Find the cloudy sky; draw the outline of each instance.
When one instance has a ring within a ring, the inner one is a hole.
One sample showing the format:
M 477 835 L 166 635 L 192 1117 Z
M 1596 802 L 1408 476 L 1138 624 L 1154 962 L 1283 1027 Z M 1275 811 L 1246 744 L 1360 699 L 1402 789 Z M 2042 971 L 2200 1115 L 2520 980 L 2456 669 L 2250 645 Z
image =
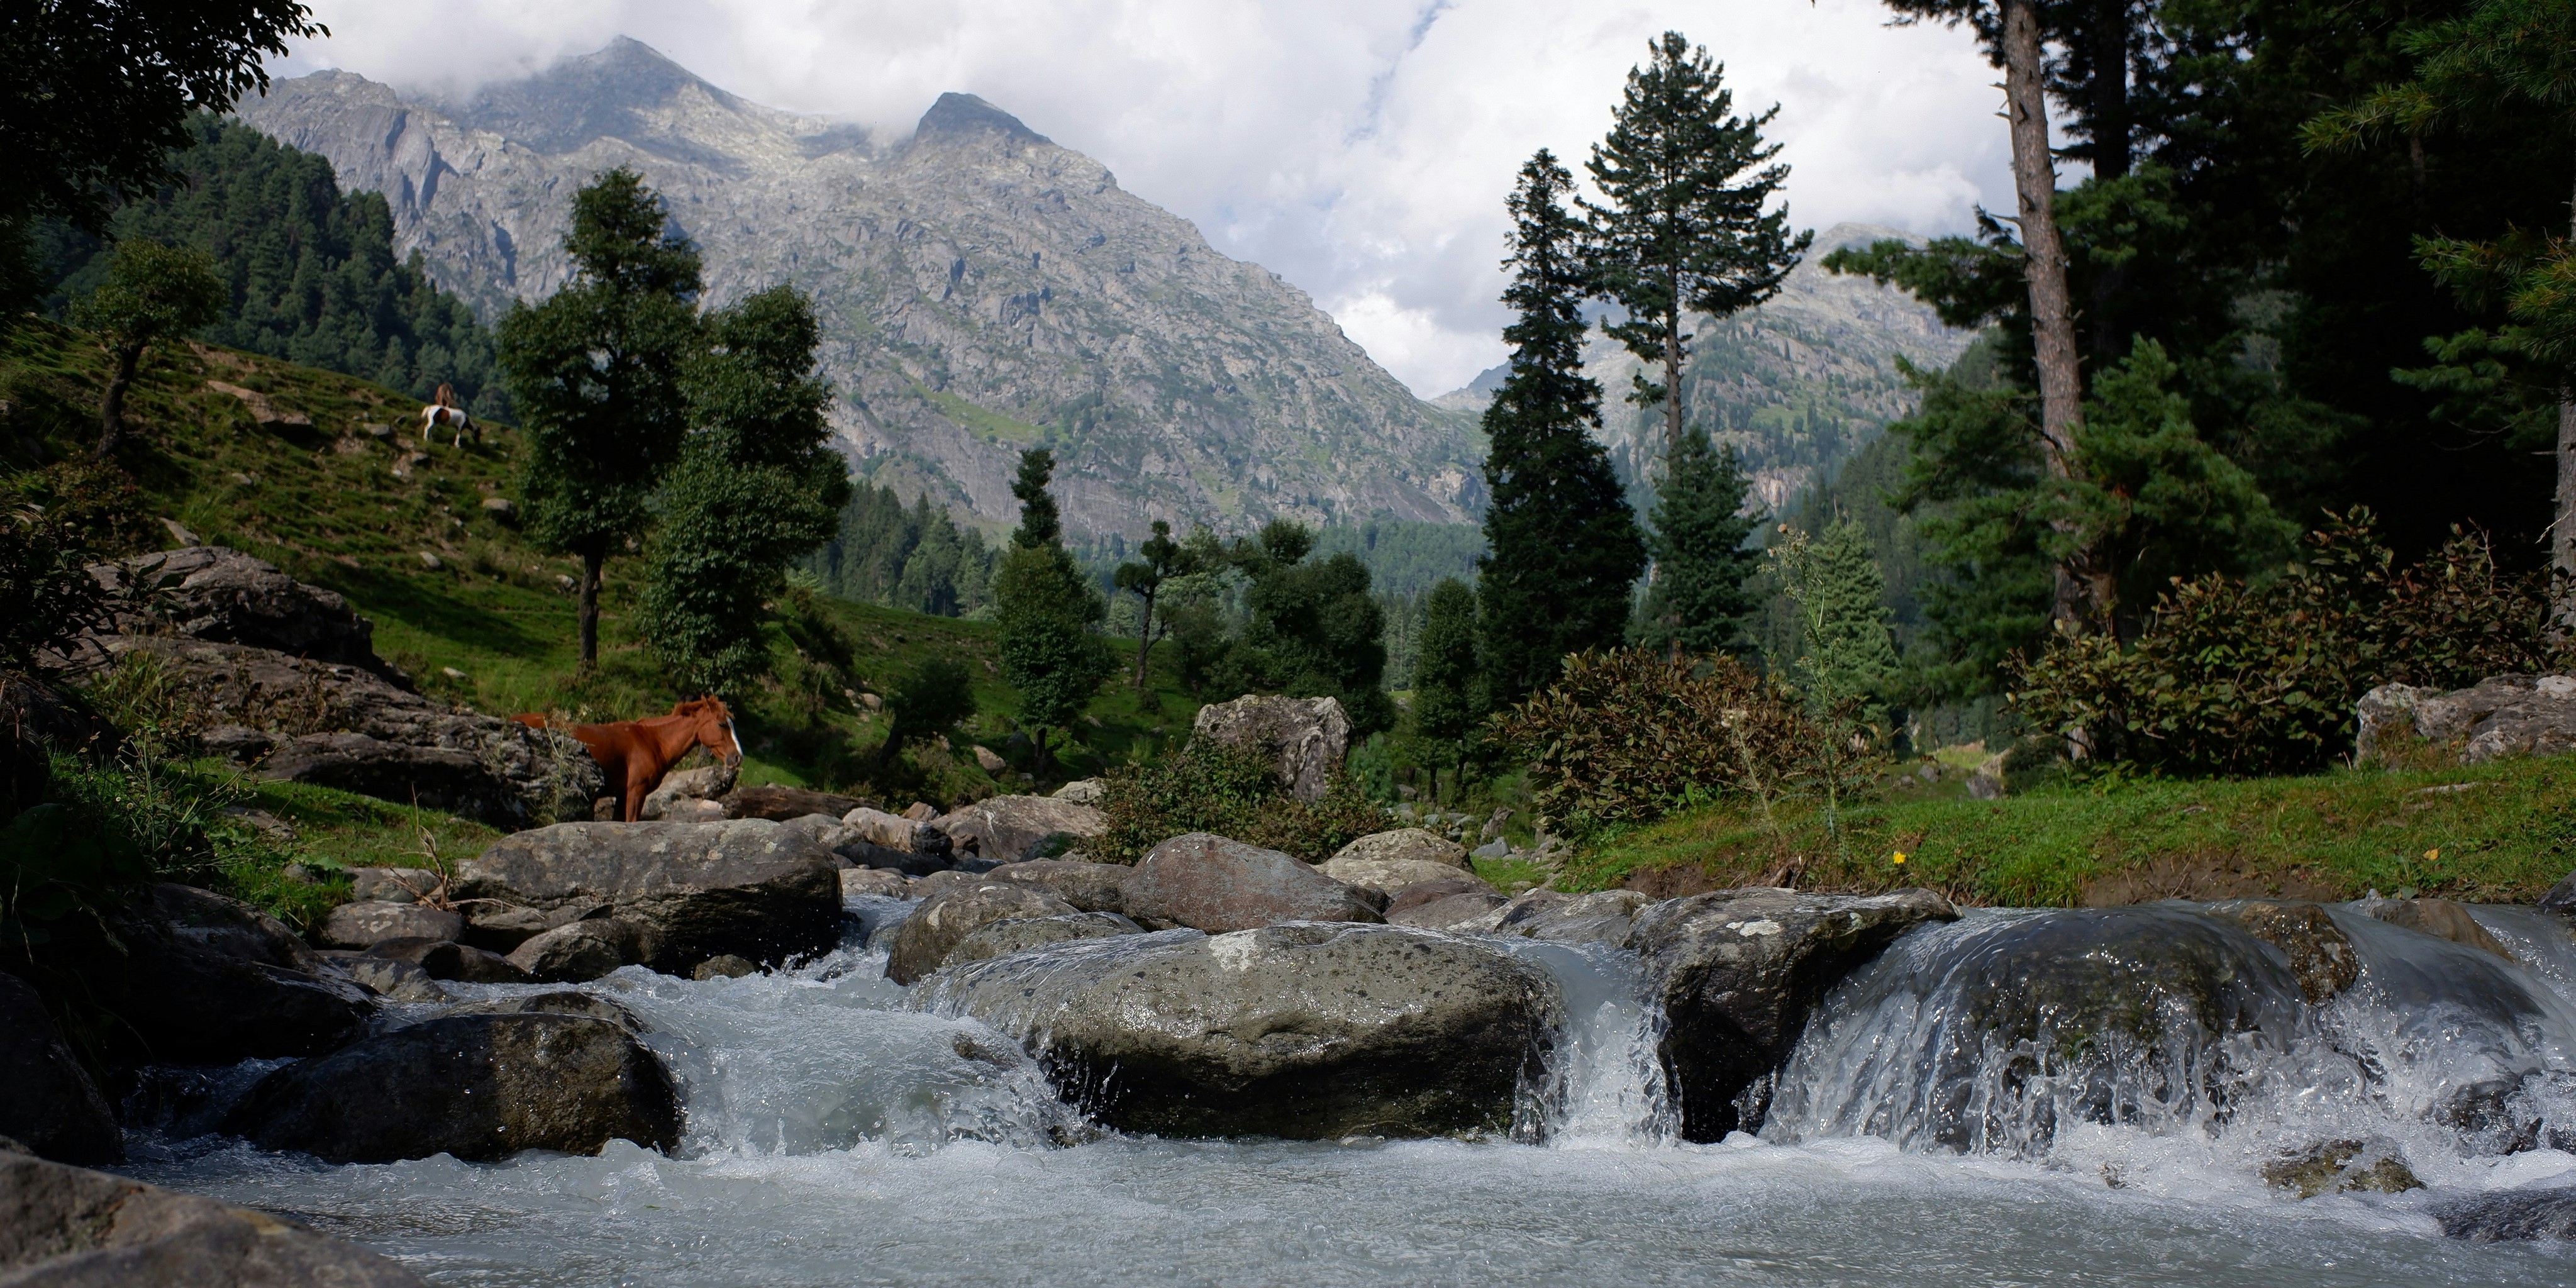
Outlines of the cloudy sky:
M 1103 160 L 1129 190 L 1193 220 L 1220 251 L 1267 266 L 1306 290 L 1385 366 L 1426 397 L 1456 387 L 1500 359 L 1502 202 L 1517 164 L 1542 145 L 1574 160 L 1605 130 L 1623 78 L 1656 33 L 1677 28 L 1723 61 L 1740 110 L 1782 105 L 1771 135 L 1786 144 L 1791 215 L 1803 227 L 1864 220 L 1930 234 L 1967 228 L 1975 204 L 2008 209 L 2007 148 L 1994 74 L 1961 32 L 1893 27 L 1873 0 L 960 0 L 315 0 L 332 36 L 300 46 L 276 74 L 340 67 L 401 86 L 454 88 L 522 74 L 625 34 L 652 45 L 717 85 L 769 106 L 859 120 L 899 138 L 943 90 L 978 93 L 1057 141 Z

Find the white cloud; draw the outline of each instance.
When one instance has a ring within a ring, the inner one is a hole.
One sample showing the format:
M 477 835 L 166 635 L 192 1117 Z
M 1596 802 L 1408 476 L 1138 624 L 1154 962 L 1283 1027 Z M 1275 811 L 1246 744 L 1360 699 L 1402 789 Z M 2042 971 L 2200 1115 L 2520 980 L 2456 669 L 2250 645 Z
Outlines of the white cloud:
M 972 91 L 1113 168 L 1126 188 L 1194 220 L 1220 251 L 1265 265 L 1305 289 L 1387 368 L 1427 396 L 1454 387 L 1500 358 L 1502 201 L 1519 162 L 1544 145 L 1576 166 L 1607 123 L 1625 73 L 1662 29 L 1680 29 L 1725 62 L 1739 111 L 1783 107 L 1770 135 L 1786 144 L 1791 213 L 1802 227 L 1865 220 L 1930 233 L 1965 229 L 1974 204 L 2003 205 L 2010 191 L 1994 75 L 1963 32 L 1893 27 L 1873 0 L 1684 0 L 1656 5 L 1525 0 L 973 0 L 324 0 L 314 6 L 334 35 L 301 48 L 275 70 L 287 75 L 332 65 L 401 85 L 452 90 L 524 73 L 624 34 L 647 42 L 725 89 L 770 106 L 860 120 L 898 137 L 943 90 Z

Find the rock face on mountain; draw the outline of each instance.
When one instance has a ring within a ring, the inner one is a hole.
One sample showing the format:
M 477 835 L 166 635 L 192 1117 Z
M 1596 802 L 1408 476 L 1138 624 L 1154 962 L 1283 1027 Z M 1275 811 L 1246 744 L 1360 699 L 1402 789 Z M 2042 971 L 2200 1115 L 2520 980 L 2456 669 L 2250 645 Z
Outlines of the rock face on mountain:
M 573 188 L 619 163 L 642 172 L 705 252 L 710 299 L 721 302 L 784 280 L 810 291 L 827 326 L 822 369 L 839 391 L 836 422 L 872 476 L 907 493 L 919 489 L 998 525 L 1017 514 L 1008 487 L 1020 449 L 1049 441 L 1059 456 L 1056 489 L 1076 533 L 1139 532 L 1152 517 L 1246 529 L 1275 516 L 1464 520 L 1481 494 L 1472 420 L 1416 400 L 1299 291 L 1265 269 L 1218 255 L 1189 223 L 1121 189 L 1106 168 L 971 95 L 943 95 L 905 141 L 875 137 L 857 126 L 767 109 L 724 93 L 639 43 L 626 41 L 456 101 L 430 101 L 339 71 L 283 82 L 241 105 L 244 120 L 286 143 L 327 157 L 346 187 L 383 192 L 394 213 L 398 246 L 424 254 L 433 276 L 492 318 L 512 300 L 543 297 L 567 276 L 560 244 Z

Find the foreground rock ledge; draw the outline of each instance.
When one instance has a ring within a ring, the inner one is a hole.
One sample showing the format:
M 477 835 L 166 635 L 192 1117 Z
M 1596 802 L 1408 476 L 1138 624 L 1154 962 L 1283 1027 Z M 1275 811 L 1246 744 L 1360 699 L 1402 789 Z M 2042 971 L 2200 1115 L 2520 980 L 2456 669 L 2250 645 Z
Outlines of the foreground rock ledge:
M 0 1282 L 34 1285 L 122 1285 L 134 1288 L 213 1288 L 234 1285 L 280 1288 L 325 1284 L 335 1288 L 427 1288 L 425 1282 L 388 1259 L 275 1216 L 90 1170 L 48 1162 L 0 1146 Z
M 1815 1000 L 1852 969 L 1867 961 L 1903 932 L 1926 920 L 1953 921 L 1959 916 L 1949 902 L 1927 889 L 1864 897 L 1802 894 L 1788 889 L 1755 887 L 1701 894 L 1637 909 L 1627 944 L 1639 952 L 1670 1024 L 1660 1052 L 1689 1141 L 1716 1141 L 1742 1126 L 1759 1125 L 1763 1105 L 1740 1103 L 1746 1091 L 1786 1062 Z
M 667 1151 L 678 1142 L 681 1121 L 678 1097 L 667 1070 L 621 1026 L 608 1020 L 556 1013 L 450 1015 L 370 1038 L 325 1057 L 287 1066 L 261 1080 L 232 1114 L 227 1129 L 268 1150 L 301 1150 L 333 1163 L 379 1163 L 449 1154 L 466 1161 L 496 1160 L 528 1148 L 596 1155 L 612 1137 Z
M 766 964 L 830 950 L 838 941 L 841 906 L 836 864 L 830 851 L 773 821 L 739 820 L 717 823 L 566 823 L 507 836 L 461 866 L 452 890 L 457 900 L 489 899 L 547 914 L 573 913 L 565 922 L 606 909 L 641 935 L 630 962 L 681 975 L 708 957 L 730 954 Z
M 1540 1073 L 1563 1014 L 1559 990 L 1543 971 L 1469 940 L 1401 927 L 1339 923 L 1294 923 L 1213 936 L 1186 930 L 1058 943 L 981 961 L 959 962 L 923 987 L 920 1004 L 946 1014 L 974 1016 L 1031 1046 L 1067 1098 L 1117 1129 L 1187 1137 L 1264 1136 L 1319 1140 L 1358 1134 L 1409 1137 L 1510 1129 L 1520 1086 Z

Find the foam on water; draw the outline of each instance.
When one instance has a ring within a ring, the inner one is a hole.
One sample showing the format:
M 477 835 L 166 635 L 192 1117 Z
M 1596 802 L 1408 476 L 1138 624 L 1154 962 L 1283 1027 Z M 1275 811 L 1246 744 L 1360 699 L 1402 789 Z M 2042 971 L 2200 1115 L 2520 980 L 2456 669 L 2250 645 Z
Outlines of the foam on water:
M 1545 1085 L 1529 1089 L 1538 1145 L 1505 1141 L 1178 1142 L 1092 1132 L 1058 1101 L 1018 1046 L 977 1022 L 914 1009 L 882 977 L 884 937 L 905 904 L 852 899 L 852 931 L 841 950 L 788 972 L 695 982 L 630 969 L 588 987 L 634 1008 L 679 1079 L 690 1116 L 685 1144 L 670 1158 L 617 1141 L 596 1159 L 532 1154 L 489 1165 L 440 1159 L 338 1168 L 212 1138 L 144 1140 L 130 1170 L 148 1180 L 288 1212 L 397 1257 L 436 1282 L 500 1285 L 1109 1284 L 1303 1284 L 1544 1282 L 1942 1285 L 1964 1283 L 2207 1284 L 2576 1284 L 2576 1256 L 2559 1247 L 2469 1244 L 2438 1237 L 2426 1192 L 2290 1200 L 2260 1182 L 2232 1133 L 2070 1122 L 2036 1154 L 1909 1149 L 1867 1131 L 1680 1145 L 1653 1053 L 1661 1031 L 1631 955 L 1603 947 L 1495 941 L 1559 979 L 1568 1021 Z M 2480 1156 L 2445 1129 L 2399 1143 L 2437 1194 L 2526 1184 L 2576 1170 L 2576 1158 L 2550 1149 Z M 2440 1079 L 2386 1051 L 2377 1074 L 2344 1052 L 2362 1091 L 2317 1096 L 2319 1121 L 2366 1121 L 2375 1140 L 2401 1126 L 2392 1078 Z M 2552 1014 L 2480 1049 L 2493 1068 L 2567 1067 Z M 1856 977 L 1827 1008 L 1848 1018 L 1866 986 Z M 1812 1029 L 1797 1058 L 1815 1064 L 1833 1024 Z M 2341 1020 L 2367 1026 L 2392 990 Z M 2286 1090 L 2274 1122 L 2303 1104 Z

